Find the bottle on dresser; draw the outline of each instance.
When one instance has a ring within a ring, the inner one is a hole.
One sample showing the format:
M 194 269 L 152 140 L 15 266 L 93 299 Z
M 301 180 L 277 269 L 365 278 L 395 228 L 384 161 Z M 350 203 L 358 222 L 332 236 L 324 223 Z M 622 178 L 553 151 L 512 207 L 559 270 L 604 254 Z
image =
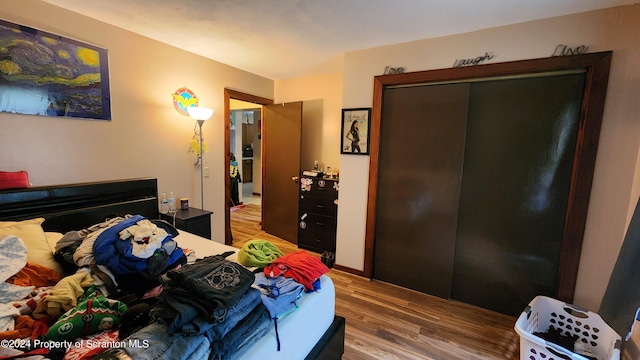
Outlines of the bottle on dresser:
M 173 192 L 171 192 L 169 193 L 168 204 L 168 211 L 171 212 L 175 212 L 176 210 L 176 202 L 175 197 Z
M 168 199 L 166 195 L 166 193 L 162 193 L 160 203 L 160 213 L 167 213 L 169 209 L 168 204 Z

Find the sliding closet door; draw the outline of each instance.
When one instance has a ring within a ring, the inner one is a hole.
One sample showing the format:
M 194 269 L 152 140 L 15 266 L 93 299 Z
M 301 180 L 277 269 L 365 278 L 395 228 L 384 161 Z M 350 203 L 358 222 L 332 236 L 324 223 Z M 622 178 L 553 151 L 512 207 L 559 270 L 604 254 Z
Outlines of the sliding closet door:
M 452 294 L 452 298 L 511 315 L 518 315 L 536 295 L 553 296 L 556 292 L 557 272 L 580 112 L 585 74 L 479 82 L 471 85 L 466 145 L 458 224 Z
M 462 165 L 464 147 L 469 88 L 468 84 L 447 85 L 386 89 L 383 100 L 383 119 L 381 135 L 379 183 L 373 277 L 378 279 L 430 294 L 446 298 L 450 296 Z

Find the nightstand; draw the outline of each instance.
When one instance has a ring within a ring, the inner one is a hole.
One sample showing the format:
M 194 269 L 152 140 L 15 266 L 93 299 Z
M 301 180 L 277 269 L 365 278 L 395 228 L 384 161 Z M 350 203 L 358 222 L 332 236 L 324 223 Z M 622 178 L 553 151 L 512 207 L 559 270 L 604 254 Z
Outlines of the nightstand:
M 172 224 L 177 228 L 200 236 L 211 240 L 211 215 L 213 212 L 190 207 L 186 210 L 177 209 L 175 216 L 175 224 L 174 221 L 173 213 L 160 214 L 160 219 L 167 221 Z

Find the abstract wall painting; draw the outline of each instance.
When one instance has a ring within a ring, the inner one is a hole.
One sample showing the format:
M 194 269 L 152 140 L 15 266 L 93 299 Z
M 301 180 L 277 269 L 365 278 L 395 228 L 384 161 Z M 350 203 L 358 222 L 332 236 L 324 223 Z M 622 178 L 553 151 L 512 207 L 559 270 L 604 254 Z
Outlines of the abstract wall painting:
M 99 47 L 27 27 L 0 20 L 0 112 L 100 120 L 111 120 L 108 61 L 107 50 Z

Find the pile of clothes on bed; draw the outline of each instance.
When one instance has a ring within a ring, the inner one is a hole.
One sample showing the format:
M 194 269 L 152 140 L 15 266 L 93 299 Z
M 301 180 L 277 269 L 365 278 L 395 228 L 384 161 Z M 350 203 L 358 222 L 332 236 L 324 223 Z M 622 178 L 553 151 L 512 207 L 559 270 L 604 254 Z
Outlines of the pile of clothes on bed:
M 233 252 L 206 257 L 166 273 L 170 280 L 165 286 L 163 292 L 156 297 L 157 303 L 151 306 L 134 305 L 140 324 L 120 327 L 120 335 L 127 339 L 127 344 L 140 344 L 147 339 L 149 346 L 127 346 L 117 349 L 111 349 L 101 354 L 100 359 L 152 359 L 161 356 L 173 359 L 236 359 L 241 357 L 251 343 L 273 329 L 277 340 L 274 347 L 280 346 L 277 334 L 277 321 L 296 309 L 299 301 L 305 293 L 319 290 L 321 276 L 329 270 L 320 260 L 304 251 L 300 251 L 285 255 L 270 242 L 262 240 L 251 240 L 238 252 L 238 263 L 227 259 Z
M 89 228 L 64 234 L 56 246 L 56 258 L 75 272 L 61 279 L 55 273 L 26 264 L 26 252 L 18 237 L 0 238 L 0 246 L 12 261 L 12 266 L 0 266 L 4 284 L 0 288 L 1 314 L 14 320 L 11 332 L 0 330 L 0 338 L 13 340 L 0 347 L 0 356 L 12 354 L 6 344 L 22 356 L 31 354 L 53 359 L 150 359 L 161 357 L 175 359 L 237 359 L 251 342 L 272 330 L 277 334 L 277 321 L 296 309 L 298 302 L 305 293 L 318 290 L 321 276 L 329 270 L 318 258 L 301 251 L 285 255 L 270 242 L 261 240 L 249 241 L 238 253 L 238 263 L 227 259 L 232 252 L 207 257 L 187 263 L 186 257 L 170 231 L 139 215 L 108 219 Z M 6 282 L 10 279 L 28 279 L 16 284 Z M 30 323 L 28 330 L 20 331 L 21 323 Z M 25 274 L 39 274 L 31 279 Z
M 68 272 L 80 268 L 90 273 L 103 292 L 113 297 L 115 292 L 121 292 L 131 300 L 133 294 L 137 299 L 151 298 L 161 291 L 161 275 L 169 270 L 186 262 L 183 251 L 169 232 L 162 227 L 165 223 L 147 219 L 140 215 L 128 215 L 123 217 L 114 217 L 86 229 L 66 233 L 56 244 L 56 259 L 63 264 Z

